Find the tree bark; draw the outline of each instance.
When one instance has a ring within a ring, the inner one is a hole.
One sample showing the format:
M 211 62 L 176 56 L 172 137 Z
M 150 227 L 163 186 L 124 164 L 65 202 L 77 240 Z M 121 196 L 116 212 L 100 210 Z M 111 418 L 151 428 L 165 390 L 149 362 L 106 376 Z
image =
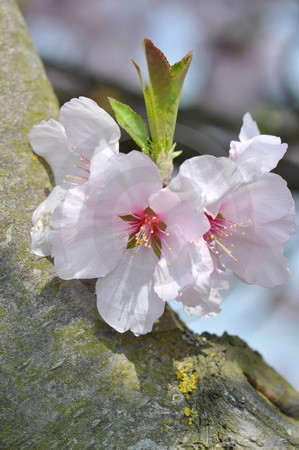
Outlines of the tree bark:
M 1 449 L 155 449 L 240 448 L 299 448 L 299 394 L 239 338 L 225 335 L 220 338 L 209 334 L 199 337 L 186 330 L 170 310 L 158 321 L 152 333 L 138 338 L 129 333 L 118 334 L 99 318 L 95 304 L 94 281 L 62 281 L 56 277 L 50 260 L 34 256 L 30 250 L 30 223 L 33 210 L 44 198 L 51 186 L 49 171 L 44 162 L 33 154 L 28 143 L 28 131 L 41 120 L 57 116 L 58 110 L 57 101 L 34 49 L 22 18 L 13 0 L 0 0 L 0 51 L 1 57 L 0 82 L 1 95 L 0 114 L 0 144 L 3 161 L 1 166 L 3 217 L 1 228 L 1 268 L 2 290 L 0 313 L 1 319 L 1 412 L 0 431 Z

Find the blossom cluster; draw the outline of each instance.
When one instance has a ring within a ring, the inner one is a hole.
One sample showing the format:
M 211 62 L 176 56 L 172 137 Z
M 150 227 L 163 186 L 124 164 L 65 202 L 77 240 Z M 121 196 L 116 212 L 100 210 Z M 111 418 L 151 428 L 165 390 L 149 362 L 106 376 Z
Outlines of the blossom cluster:
M 32 250 L 39 256 L 53 256 L 56 273 L 64 280 L 96 278 L 97 307 L 102 318 L 119 332 L 131 330 L 136 336 L 151 331 L 154 321 L 162 315 L 166 302 L 176 300 L 182 303 L 187 313 L 200 317 L 211 317 L 220 312 L 221 298 L 219 291 L 229 288 L 228 269 L 246 283 L 273 288 L 289 278 L 288 263 L 283 254 L 283 247 L 295 230 L 295 216 L 294 203 L 286 183 L 279 175 L 271 173 L 288 148 L 278 137 L 260 134 L 258 127 L 249 114 L 245 114 L 238 142 L 232 140 L 228 157 L 198 156 L 187 160 L 180 166 L 179 173 L 166 185 L 157 166 L 150 157 L 138 150 L 125 154 L 119 152 L 120 130 L 114 119 L 91 99 L 81 97 L 70 101 L 61 108 L 59 120 L 43 121 L 31 131 L 30 140 L 33 150 L 47 161 L 53 172 L 56 185 L 46 200 L 33 213 Z

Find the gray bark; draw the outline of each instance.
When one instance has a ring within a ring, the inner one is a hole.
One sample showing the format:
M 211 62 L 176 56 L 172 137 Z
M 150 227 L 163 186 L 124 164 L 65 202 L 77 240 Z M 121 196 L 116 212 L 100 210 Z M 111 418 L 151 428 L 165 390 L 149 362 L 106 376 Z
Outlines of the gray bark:
M 226 335 L 220 338 L 207 334 L 200 339 L 185 329 L 171 312 L 167 311 L 149 335 L 137 338 L 130 333 L 119 334 L 100 320 L 95 305 L 94 282 L 58 280 L 50 260 L 34 256 L 30 251 L 29 233 L 32 213 L 51 187 L 48 169 L 32 152 L 28 144 L 28 130 L 41 120 L 57 116 L 57 102 L 15 3 L 11 0 L 0 0 L 0 7 L 0 87 L 1 91 L 0 144 L 3 161 L 1 167 L 3 217 L 1 227 L 1 272 L 2 288 L 0 312 L 1 320 L 0 373 L 1 397 L 0 437 L 1 448 L 14 449 L 127 449 L 260 448 L 299 448 L 299 394 L 240 339 Z M 194 389 L 184 394 L 176 374 L 186 373 L 187 380 L 194 381 Z

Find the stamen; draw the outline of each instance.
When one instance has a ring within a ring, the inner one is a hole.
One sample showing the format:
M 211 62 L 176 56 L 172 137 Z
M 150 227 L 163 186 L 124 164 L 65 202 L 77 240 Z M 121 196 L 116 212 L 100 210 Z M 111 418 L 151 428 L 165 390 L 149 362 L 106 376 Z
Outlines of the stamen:
M 82 177 L 74 176 L 70 175 L 66 175 L 66 178 L 78 179 L 79 180 L 87 180 L 87 179 L 85 176 L 84 178 Z
M 237 258 L 234 257 L 231 250 L 229 248 L 235 247 L 235 244 L 230 242 L 226 242 L 227 238 L 232 240 L 234 236 L 247 234 L 239 229 L 245 224 L 241 222 L 235 222 L 227 220 L 220 214 L 214 219 L 210 216 L 206 214 L 211 226 L 209 231 L 204 235 L 204 239 L 207 243 L 211 251 L 220 258 L 224 255 L 226 255 L 233 259 L 236 262 L 238 262 Z

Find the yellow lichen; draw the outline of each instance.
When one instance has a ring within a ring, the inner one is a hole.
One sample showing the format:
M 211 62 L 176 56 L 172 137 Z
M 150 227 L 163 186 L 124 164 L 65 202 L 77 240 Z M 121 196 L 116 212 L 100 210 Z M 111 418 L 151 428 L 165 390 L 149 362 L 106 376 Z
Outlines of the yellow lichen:
M 198 375 L 196 373 L 193 369 L 193 363 L 187 363 L 182 367 L 176 371 L 176 376 L 178 380 L 180 380 L 178 386 L 181 392 L 187 396 L 191 392 L 197 388 Z
M 168 421 L 162 423 L 162 431 L 167 432 L 168 432 L 171 430 L 167 427 L 173 423 L 173 419 L 169 419 Z
M 193 424 L 195 419 L 197 418 L 199 413 L 195 410 L 191 410 L 191 409 L 187 407 L 183 410 L 185 417 L 186 415 L 187 419 L 182 419 L 182 422 L 187 424 L 191 425 Z

